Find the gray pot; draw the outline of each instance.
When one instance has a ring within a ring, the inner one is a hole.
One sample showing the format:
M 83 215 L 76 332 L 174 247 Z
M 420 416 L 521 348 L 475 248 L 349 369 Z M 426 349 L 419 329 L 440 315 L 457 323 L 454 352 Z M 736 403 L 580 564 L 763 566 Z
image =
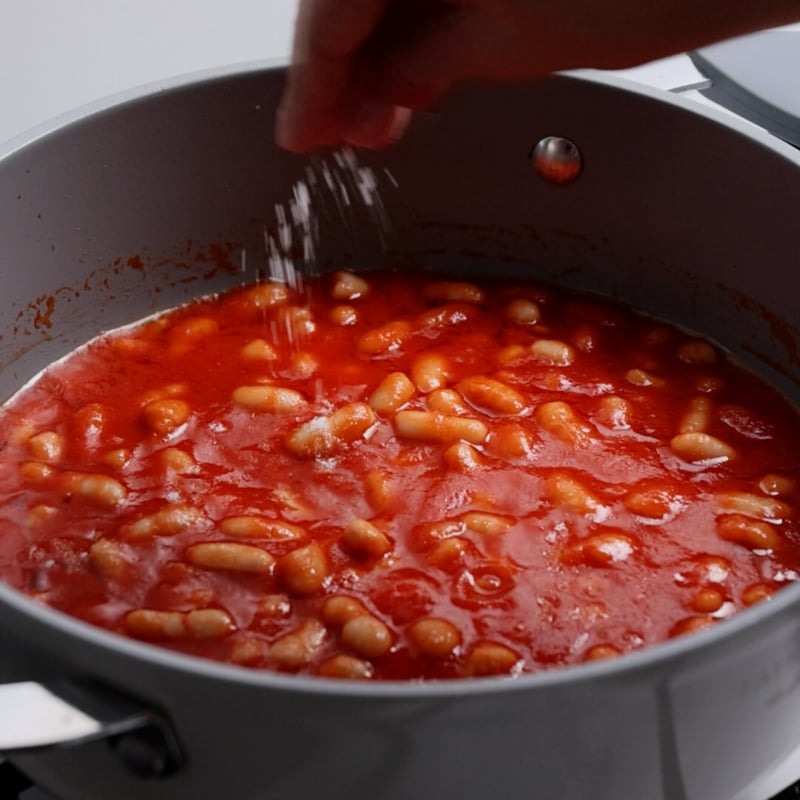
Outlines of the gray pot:
M 12 762 L 64 800 L 225 797 L 241 800 L 304 798 L 406 800 L 448 797 L 564 800 L 729 800 L 800 744 L 800 586 L 711 629 L 612 661 L 525 677 L 422 685 L 365 685 L 254 672 L 186 657 L 94 629 L 0 586 L 0 680 L 45 682 L 101 719 L 114 712 L 129 721 L 111 730 L 112 740 L 10 753 Z M 790 148 L 722 114 L 690 108 L 686 101 L 590 75 L 459 93 L 434 114 L 420 116 L 399 148 L 363 158 L 381 180 L 392 230 L 376 227 L 374 210 L 355 206 L 346 225 L 333 206 L 323 220 L 317 260 L 325 267 L 365 268 L 380 262 L 430 265 L 463 273 L 504 271 L 608 294 L 706 333 L 731 349 L 797 401 L 800 388 L 799 333 L 796 321 L 800 156 Z M 265 262 L 264 227 L 275 230 L 274 205 L 285 202 L 309 163 L 272 145 L 273 113 L 284 77 L 282 71 L 254 67 L 166 86 L 91 109 L 9 145 L 0 158 L 0 400 L 48 363 L 96 333 L 193 296 L 241 283 L 244 250 L 249 278 Z M 547 135 L 565 136 L 580 149 L 584 170 L 571 184 L 553 184 L 534 174 L 527 154 Z

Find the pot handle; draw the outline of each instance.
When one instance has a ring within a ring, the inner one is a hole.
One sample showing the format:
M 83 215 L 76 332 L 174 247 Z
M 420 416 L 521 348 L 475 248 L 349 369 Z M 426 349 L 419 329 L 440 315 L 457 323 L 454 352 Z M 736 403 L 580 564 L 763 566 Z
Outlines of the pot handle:
M 74 745 L 105 739 L 128 769 L 140 776 L 161 777 L 173 773 L 183 760 L 179 745 L 170 725 L 160 715 L 102 687 L 92 684 L 65 682 L 46 684 L 27 681 L 0 685 L 0 752 L 6 755 Z

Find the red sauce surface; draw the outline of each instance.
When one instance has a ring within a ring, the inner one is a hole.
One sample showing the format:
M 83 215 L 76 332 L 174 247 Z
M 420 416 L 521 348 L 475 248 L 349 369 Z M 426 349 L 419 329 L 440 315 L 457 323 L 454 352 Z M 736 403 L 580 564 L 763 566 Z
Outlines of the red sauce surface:
M 275 284 L 249 287 L 189 305 L 94 341 L 47 371 L 6 405 L 0 418 L 0 576 L 14 587 L 87 622 L 189 653 L 252 667 L 336 676 L 384 679 L 442 678 L 528 672 L 622 653 L 718 622 L 798 578 L 800 537 L 795 510 L 800 432 L 795 411 L 777 393 L 699 338 L 602 300 L 552 289 L 511 283 L 461 284 L 424 275 L 383 271 L 367 275 L 365 286 L 340 273 L 308 281 L 302 293 Z M 403 373 L 412 394 L 387 411 L 372 395 L 388 373 Z M 244 544 L 256 562 L 222 565 L 196 544 Z M 252 406 L 236 390 L 267 386 L 290 390 L 279 409 Z M 262 527 L 245 534 L 229 520 L 243 517 Z M 431 436 L 407 432 L 420 419 L 432 426 Z M 711 446 L 712 457 L 698 457 L 691 448 Z

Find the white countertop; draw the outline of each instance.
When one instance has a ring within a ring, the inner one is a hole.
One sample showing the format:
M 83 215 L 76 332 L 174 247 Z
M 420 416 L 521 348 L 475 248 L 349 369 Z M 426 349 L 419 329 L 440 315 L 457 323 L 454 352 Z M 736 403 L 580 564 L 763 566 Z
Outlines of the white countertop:
M 2 0 L 0 15 L 0 143 L 90 101 L 157 80 L 224 65 L 266 59 L 283 59 L 289 55 L 297 0 L 80 0 Z M 678 56 L 624 72 L 625 76 L 661 88 L 673 88 L 693 82 L 699 76 L 686 56 Z M 749 791 L 736 800 L 764 800 L 800 776 L 800 754 L 762 785 Z

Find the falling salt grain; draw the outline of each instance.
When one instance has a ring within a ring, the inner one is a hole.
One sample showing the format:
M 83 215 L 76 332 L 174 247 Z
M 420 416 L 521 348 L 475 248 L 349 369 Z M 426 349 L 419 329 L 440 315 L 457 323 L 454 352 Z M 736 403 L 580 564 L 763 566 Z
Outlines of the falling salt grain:
M 275 204 L 275 211 L 278 221 L 278 240 L 283 251 L 288 253 L 292 244 L 292 232 L 291 227 L 288 222 L 285 209 L 282 204 Z
M 312 161 L 305 171 L 305 177 L 294 184 L 291 197 L 287 203 L 276 203 L 274 208 L 276 223 L 274 235 L 265 228 L 264 235 L 269 279 L 289 286 L 296 291 L 303 291 L 303 275 L 316 273 L 317 246 L 320 236 L 320 215 L 325 216 L 338 227 L 349 231 L 354 238 L 364 227 L 356 224 L 356 216 L 359 211 L 368 215 L 382 247 L 386 247 L 386 235 L 391 229 L 390 219 L 381 197 L 378 176 L 370 167 L 360 165 L 356 153 L 350 148 L 343 148 L 333 153 L 332 160 L 320 159 Z M 295 332 L 287 320 L 285 333 L 290 342 L 296 340 Z M 398 188 L 398 183 L 387 168 L 382 171 L 394 188 Z M 242 267 L 244 271 L 246 254 L 242 252 Z M 278 334 L 279 330 L 272 329 L 273 341 Z
M 384 168 L 383 171 L 392 184 L 393 188 L 397 189 L 399 188 L 399 184 L 394 176 L 388 168 Z
M 375 191 L 377 188 L 377 180 L 372 170 L 366 167 L 357 169 L 356 176 L 356 182 L 363 201 L 368 206 L 372 206 Z
M 303 244 L 303 256 L 306 263 L 312 263 L 315 255 L 314 248 L 314 240 L 316 236 L 315 219 L 312 214 L 311 207 L 311 197 L 307 183 L 299 180 L 295 185 L 293 191 L 293 198 L 290 202 L 290 208 L 294 225 L 301 231 Z

